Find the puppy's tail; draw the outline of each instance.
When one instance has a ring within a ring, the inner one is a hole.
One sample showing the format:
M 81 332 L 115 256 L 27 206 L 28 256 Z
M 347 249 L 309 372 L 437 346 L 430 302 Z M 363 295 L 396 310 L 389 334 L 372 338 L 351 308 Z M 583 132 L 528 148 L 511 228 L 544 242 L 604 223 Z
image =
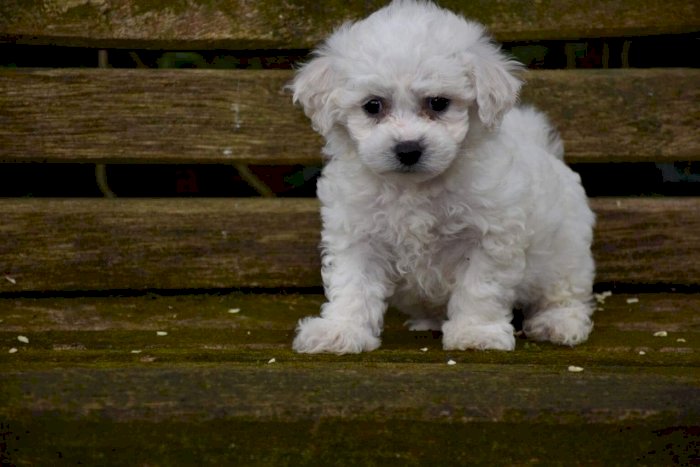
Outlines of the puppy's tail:
M 551 154 L 559 159 L 563 160 L 564 156 L 564 144 L 558 132 L 551 124 L 546 116 L 534 108 L 529 106 L 522 106 L 512 110 L 506 116 L 502 125 L 509 125 L 509 130 L 520 134 L 523 139 L 528 139 L 536 144 L 545 148 Z

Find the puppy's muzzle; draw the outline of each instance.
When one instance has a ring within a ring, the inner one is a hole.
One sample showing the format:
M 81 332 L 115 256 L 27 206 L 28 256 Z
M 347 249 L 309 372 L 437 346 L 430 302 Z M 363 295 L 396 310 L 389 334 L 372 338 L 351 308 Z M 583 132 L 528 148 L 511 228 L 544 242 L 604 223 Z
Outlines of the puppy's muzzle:
M 418 141 L 403 141 L 396 144 L 394 148 L 395 155 L 403 167 L 410 167 L 418 163 L 422 156 L 424 151 L 423 145 Z

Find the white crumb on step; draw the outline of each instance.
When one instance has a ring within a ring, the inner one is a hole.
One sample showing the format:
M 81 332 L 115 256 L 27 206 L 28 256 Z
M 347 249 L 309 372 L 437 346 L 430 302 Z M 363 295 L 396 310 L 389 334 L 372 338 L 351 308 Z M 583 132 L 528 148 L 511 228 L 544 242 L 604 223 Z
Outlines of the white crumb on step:
M 18 350 L 18 349 L 13 347 L 9 349 L 8 353 L 13 354 L 19 351 Z
M 646 352 L 642 350 L 643 351 L 639 351 L 638 354 L 642 356 L 647 354 L 646 353 Z
M 603 304 L 608 297 L 612 296 L 612 292 L 610 291 L 604 291 L 604 292 L 597 294 L 599 293 L 594 294 L 595 299 L 599 304 Z
M 584 371 L 584 369 L 583 367 L 571 365 L 571 366 L 568 367 L 568 371 L 571 372 L 580 372 Z
M 426 347 L 424 347 L 420 349 L 420 351 L 425 352 L 429 351 L 428 350 L 428 348 Z
M 228 313 L 232 314 L 236 314 L 240 312 L 242 310 L 239 308 L 232 308 L 228 310 Z
M 654 337 L 667 337 L 668 335 L 667 331 L 658 331 L 653 334 Z
M 457 362 L 451 359 L 447 361 L 447 365 L 456 365 L 457 363 Z
M 640 302 L 638 298 L 628 298 L 626 301 L 627 304 L 632 304 Z
M 168 332 L 164 331 L 158 331 L 156 332 L 157 336 L 167 336 L 168 334 Z
M 274 358 L 272 358 L 266 363 L 271 364 L 276 363 L 276 359 Z
M 132 350 L 131 353 L 134 354 L 138 354 L 142 353 L 142 350 Z
M 17 340 L 22 343 L 27 344 L 29 343 L 29 339 L 25 336 L 21 335 L 17 337 Z
M 10 276 L 5 276 L 5 279 L 9 282 L 14 285 L 17 283 L 16 279 Z
M 675 342 L 682 343 L 686 343 L 686 339 L 684 338 L 679 338 L 675 340 L 677 341 Z

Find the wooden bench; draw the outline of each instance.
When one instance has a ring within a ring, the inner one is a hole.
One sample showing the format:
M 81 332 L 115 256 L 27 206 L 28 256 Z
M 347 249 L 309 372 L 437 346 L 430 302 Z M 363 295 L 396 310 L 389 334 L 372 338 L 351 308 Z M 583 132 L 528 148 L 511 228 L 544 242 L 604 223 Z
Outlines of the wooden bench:
M 437 334 L 403 330 L 401 317 L 390 312 L 381 350 L 353 356 L 297 355 L 289 349 L 298 318 L 317 313 L 323 298 L 320 286 L 318 205 L 315 199 L 100 199 L 0 198 L 0 455 L 3 465 L 102 464 L 151 465 L 188 464 L 397 464 L 528 463 L 535 462 L 641 464 L 697 463 L 700 459 L 700 197 L 592 198 L 598 221 L 594 250 L 598 266 L 596 327 L 589 342 L 573 349 L 519 340 L 515 352 L 444 352 Z M 0 69 L 0 161 L 96 164 L 234 164 L 244 173 L 248 165 L 319 164 L 320 139 L 283 89 L 291 70 Z M 344 18 L 362 17 L 383 2 L 238 2 L 136 2 L 132 0 L 55 2 L 35 0 L 0 3 L 0 40 L 6 44 L 104 49 L 211 50 L 299 52 L 310 48 Z M 700 161 L 700 70 L 687 68 L 577 70 L 529 71 L 522 99 L 546 111 L 562 132 L 569 161 L 604 173 L 613 163 Z M 579 41 L 700 32 L 698 5 L 683 1 L 564 2 L 445 2 L 490 27 L 499 41 Z

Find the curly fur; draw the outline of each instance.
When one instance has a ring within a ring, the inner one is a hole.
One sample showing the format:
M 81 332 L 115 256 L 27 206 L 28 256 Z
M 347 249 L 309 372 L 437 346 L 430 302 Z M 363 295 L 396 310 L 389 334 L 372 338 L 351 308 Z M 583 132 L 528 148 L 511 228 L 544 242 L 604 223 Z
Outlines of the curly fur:
M 571 346 L 585 341 L 592 327 L 590 302 L 594 268 L 590 249 L 594 219 L 578 176 L 563 163 L 563 144 L 544 116 L 530 107 L 515 107 L 521 82 L 516 75 L 520 66 L 500 52 L 481 26 L 425 1 L 397 0 L 362 21 L 341 25 L 314 54 L 313 59 L 301 68 L 290 86 L 317 131 L 324 135 L 326 162 L 318 187 L 322 219 L 322 273 L 328 302 L 323 306 L 320 317 L 300 320 L 293 346 L 297 352 L 352 353 L 377 349 L 387 306 L 391 304 L 408 314 L 411 329 L 441 328 L 445 349 L 515 349 L 511 310 L 517 305 L 526 308 L 525 330 L 529 337 Z M 415 164 L 405 165 L 398 156 L 397 144 L 408 141 L 419 142 L 422 153 Z M 426 102 L 435 96 L 450 99 L 447 109 L 434 113 Z M 381 99 L 383 112 L 370 116 L 363 106 L 369 99 Z

